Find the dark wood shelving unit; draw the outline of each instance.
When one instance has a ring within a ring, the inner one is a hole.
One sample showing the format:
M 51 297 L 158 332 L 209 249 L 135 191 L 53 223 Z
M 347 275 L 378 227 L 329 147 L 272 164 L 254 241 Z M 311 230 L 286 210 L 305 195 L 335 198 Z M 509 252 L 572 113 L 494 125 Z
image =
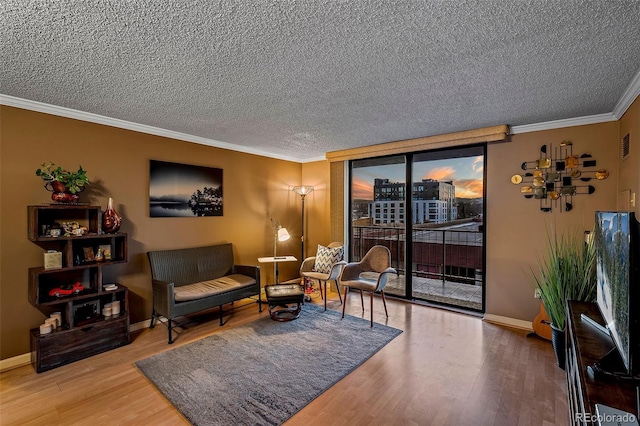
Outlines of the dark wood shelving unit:
M 104 291 L 102 269 L 111 265 L 128 262 L 128 242 L 126 233 L 102 234 L 102 212 L 100 206 L 52 204 L 28 206 L 28 239 L 45 250 L 55 250 L 62 253 L 62 268 L 46 270 L 42 267 L 29 268 L 28 295 L 30 303 L 47 315 L 55 311 L 62 312 L 62 325 L 49 334 L 41 334 L 39 328 L 31 329 L 30 334 L 32 364 L 38 373 L 88 357 L 130 343 L 128 289 L 118 283 L 116 290 Z M 52 237 L 46 233 L 51 227 L 64 222 L 76 222 L 87 228 L 87 234 L 80 236 L 66 236 Z M 96 253 L 99 246 L 110 247 L 111 258 L 98 261 L 84 261 L 84 248 L 92 248 Z M 69 286 L 79 281 L 84 287 L 83 291 L 69 295 L 49 296 L 51 289 Z M 120 314 L 104 318 L 101 312 L 103 305 L 116 301 L 120 303 Z M 86 316 L 86 311 L 93 312 Z
M 595 377 L 589 373 L 587 368 L 603 358 L 615 346 L 611 338 L 580 318 L 583 313 L 603 326 L 604 321 L 596 304 L 583 302 L 569 301 L 567 305 L 566 352 L 566 369 L 568 385 L 568 399 L 571 425 L 596 425 L 591 420 L 596 418 L 596 404 L 601 404 L 637 415 L 636 392 L 636 384 L 628 380 L 603 377 Z

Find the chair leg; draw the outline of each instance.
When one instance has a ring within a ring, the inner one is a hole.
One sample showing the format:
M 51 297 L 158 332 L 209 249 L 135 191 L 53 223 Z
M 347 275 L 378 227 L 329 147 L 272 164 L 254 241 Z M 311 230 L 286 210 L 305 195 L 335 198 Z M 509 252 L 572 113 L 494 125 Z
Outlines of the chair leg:
M 370 294 L 370 316 L 371 320 L 370 323 L 370 327 L 373 327 L 373 298 L 374 294 L 372 291 Z
M 364 311 L 364 307 L 363 294 L 362 290 L 360 290 L 361 302 L 362 308 L 363 313 Z
M 173 343 L 172 334 L 172 321 L 169 317 L 168 320 L 168 344 L 172 344 Z
M 328 310 L 327 309 L 327 281 L 323 281 L 324 287 L 324 311 Z M 322 294 L 322 291 L 321 292 Z
M 220 305 L 219 308 L 219 321 L 221 327 L 223 324 L 223 312 L 222 305 Z
M 342 301 L 341 292 L 340 294 L 340 289 L 339 285 L 338 280 L 335 280 L 337 292 L 340 300 L 341 305 L 343 303 Z
M 346 305 L 348 291 L 348 287 L 346 286 L 344 286 L 344 301 L 342 311 L 342 318 L 344 318 Z
M 149 328 L 152 329 L 155 327 L 156 316 L 157 316 L 155 309 L 152 312 L 152 314 Z
M 386 302 L 383 290 L 380 291 L 380 292 L 382 299 L 385 311 L 386 317 L 388 317 L 388 313 L 387 309 Z
M 326 296 L 325 298 L 326 292 L 326 286 L 325 284 L 325 289 L 324 293 L 325 293 L 323 296 L 322 281 L 318 281 L 318 285 L 321 297 L 325 302 L 326 304 Z

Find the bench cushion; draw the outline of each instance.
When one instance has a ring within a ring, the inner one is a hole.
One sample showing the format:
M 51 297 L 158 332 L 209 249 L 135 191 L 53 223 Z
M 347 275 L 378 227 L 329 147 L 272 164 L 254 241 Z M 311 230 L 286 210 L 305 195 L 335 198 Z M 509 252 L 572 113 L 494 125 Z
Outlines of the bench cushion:
M 181 302 L 194 300 L 226 292 L 233 289 L 252 285 L 256 283 L 255 278 L 239 274 L 233 274 L 213 280 L 209 280 L 181 286 L 175 287 L 174 292 L 175 302 Z

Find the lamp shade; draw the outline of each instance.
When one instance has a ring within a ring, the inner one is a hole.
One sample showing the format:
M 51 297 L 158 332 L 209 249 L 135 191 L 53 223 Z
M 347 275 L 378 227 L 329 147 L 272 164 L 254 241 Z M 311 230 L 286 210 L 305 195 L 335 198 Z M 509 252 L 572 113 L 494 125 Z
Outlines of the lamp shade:
M 313 192 L 314 188 L 313 186 L 296 186 L 291 189 L 299 195 L 304 196 L 312 192 Z
M 289 239 L 290 238 L 290 234 L 288 232 L 286 228 L 280 227 L 279 226 L 277 233 L 277 237 L 278 241 L 285 241 Z

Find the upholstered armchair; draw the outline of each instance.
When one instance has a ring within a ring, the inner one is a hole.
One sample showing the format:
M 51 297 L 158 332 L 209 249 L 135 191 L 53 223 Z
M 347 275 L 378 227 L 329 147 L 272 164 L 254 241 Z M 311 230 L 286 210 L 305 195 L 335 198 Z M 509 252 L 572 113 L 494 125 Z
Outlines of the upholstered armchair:
M 362 309 L 364 313 L 363 291 L 370 293 L 371 327 L 373 327 L 373 297 L 374 293 L 379 292 L 383 302 L 386 316 L 388 317 L 388 313 L 383 289 L 386 285 L 390 274 L 397 274 L 396 270 L 391 267 L 391 254 L 388 248 L 380 245 L 376 245 L 371 248 L 359 262 L 353 262 L 345 265 L 338 280 L 340 284 L 344 289 L 344 297 L 342 314 L 342 318 L 344 318 L 347 297 L 350 287 L 360 291 Z
M 332 281 L 336 283 L 337 290 L 340 301 L 342 303 L 338 278 L 346 262 L 343 260 L 344 256 L 344 251 L 343 244 L 339 242 L 332 242 L 326 247 L 318 245 L 318 250 L 316 256 L 306 258 L 302 263 L 300 269 L 300 275 L 306 288 L 307 281 L 316 280 L 320 283 L 320 294 L 324 301 L 324 308 L 326 311 L 327 305 L 327 283 Z

